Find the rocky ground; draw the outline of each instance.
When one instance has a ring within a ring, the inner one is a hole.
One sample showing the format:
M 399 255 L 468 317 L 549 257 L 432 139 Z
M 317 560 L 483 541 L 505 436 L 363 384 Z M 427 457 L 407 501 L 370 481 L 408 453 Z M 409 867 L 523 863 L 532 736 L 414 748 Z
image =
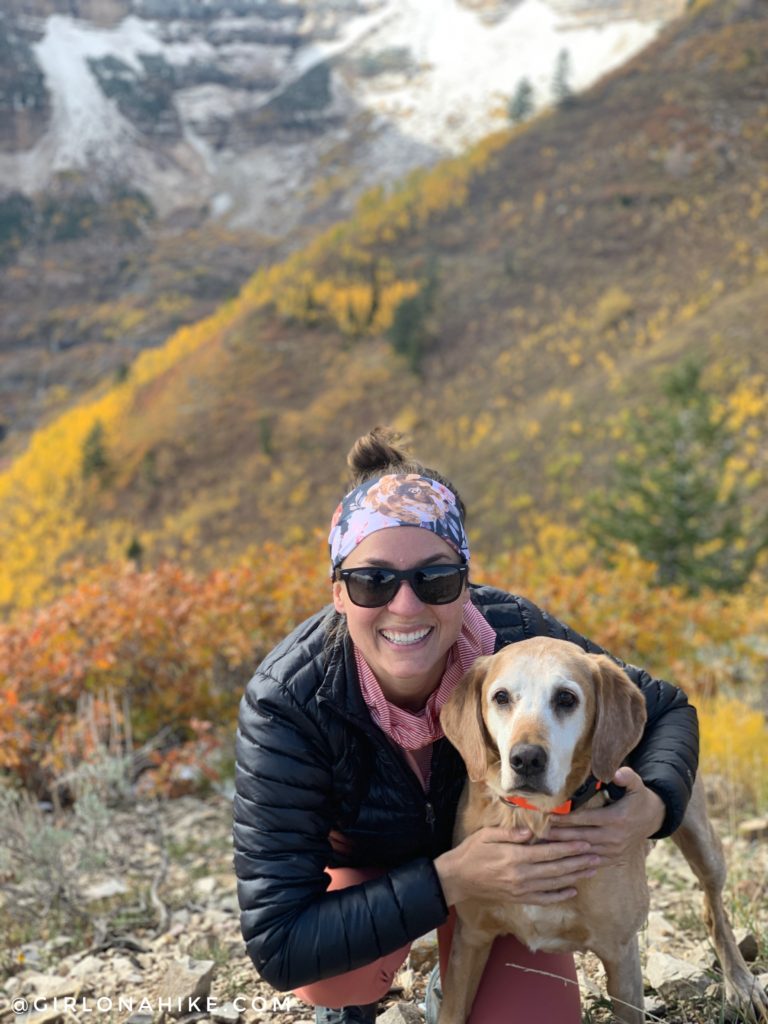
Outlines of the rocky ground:
M 10 856 L 0 861 L 5 936 L 0 938 L 0 1021 L 158 1024 L 169 1017 L 208 1022 L 300 1024 L 314 1020 L 311 1008 L 260 983 L 244 951 L 239 931 L 230 841 L 230 803 L 223 796 L 201 800 L 189 797 L 166 803 L 137 805 L 102 819 L 86 833 L 76 824 L 34 829 L 43 846 L 24 851 L 18 837 L 19 823 L 12 823 L 9 849 L 25 859 L 21 881 Z M 700 916 L 696 884 L 672 843 L 656 843 L 649 860 L 653 908 L 640 941 L 647 975 L 657 968 L 673 969 L 654 989 L 646 985 L 648 1018 L 678 1024 L 712 1024 L 743 1019 L 727 1012 Z M 755 974 L 768 984 L 768 819 L 749 822 L 718 820 L 729 863 L 728 907 Z M 420 941 L 380 1011 L 391 1011 L 387 1024 L 418 1024 L 422 1020 L 425 983 L 436 954 L 433 936 Z M 602 968 L 593 956 L 578 956 L 585 1024 L 603 1024 L 611 1019 L 603 997 Z M 662 954 L 685 961 L 684 966 L 662 959 Z

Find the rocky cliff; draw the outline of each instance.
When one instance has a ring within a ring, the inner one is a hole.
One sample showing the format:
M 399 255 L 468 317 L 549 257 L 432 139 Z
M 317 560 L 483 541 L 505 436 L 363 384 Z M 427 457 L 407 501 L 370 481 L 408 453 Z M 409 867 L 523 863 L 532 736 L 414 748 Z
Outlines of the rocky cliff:
M 345 213 L 361 190 L 458 150 L 506 121 L 508 100 L 524 78 L 532 84 L 536 106 L 550 102 L 557 56 L 568 53 L 569 88 L 580 89 L 639 50 L 684 5 L 681 0 L 419 0 L 84 0 L 8 0 L 0 14 L 0 185 L 9 191 L 40 192 L 60 172 L 85 169 L 102 180 L 124 179 L 147 194 L 161 216 L 186 207 L 201 208 L 234 227 L 251 227 L 281 237 L 296 225 Z

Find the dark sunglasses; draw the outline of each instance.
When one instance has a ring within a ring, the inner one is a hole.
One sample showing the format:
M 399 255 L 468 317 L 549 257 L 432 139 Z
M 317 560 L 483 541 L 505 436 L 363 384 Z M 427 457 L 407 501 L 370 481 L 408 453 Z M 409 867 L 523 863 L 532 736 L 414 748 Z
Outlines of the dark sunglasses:
M 438 605 L 450 603 L 458 599 L 464 587 L 468 571 L 467 564 L 437 564 L 404 570 L 376 567 L 365 567 L 335 570 L 335 578 L 345 583 L 350 600 L 357 606 L 368 608 L 383 607 L 394 599 L 402 581 L 407 581 L 418 599 L 425 604 Z

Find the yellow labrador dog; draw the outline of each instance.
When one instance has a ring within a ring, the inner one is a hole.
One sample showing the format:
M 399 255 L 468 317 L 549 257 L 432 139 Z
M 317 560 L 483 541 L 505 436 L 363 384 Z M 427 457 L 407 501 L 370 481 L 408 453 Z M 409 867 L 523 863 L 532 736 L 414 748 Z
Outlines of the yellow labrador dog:
M 646 716 L 645 701 L 639 689 L 608 656 L 589 654 L 570 642 L 541 637 L 510 645 L 494 656 L 479 659 L 443 708 L 441 720 L 445 734 L 465 759 L 469 778 L 457 814 L 455 844 L 484 826 L 526 827 L 541 837 L 553 812 L 563 813 L 576 793 L 586 806 L 598 806 L 607 799 L 597 780 L 610 780 L 642 736 Z M 637 935 L 645 920 L 649 902 L 645 865 L 648 843 L 643 841 L 617 865 L 606 866 L 576 884 L 577 893 L 572 899 L 546 906 L 463 901 L 456 906 L 457 922 L 441 1007 L 440 1024 L 465 1024 L 495 935 L 512 933 L 533 951 L 593 951 L 603 962 L 615 1017 L 626 1024 L 644 1022 L 642 977 Z M 768 1000 L 739 953 L 722 901 L 725 867 L 721 845 L 707 816 L 702 783 L 697 779 L 683 823 L 673 837 L 703 887 L 707 925 L 724 974 L 727 998 L 761 1021 L 768 1021 Z

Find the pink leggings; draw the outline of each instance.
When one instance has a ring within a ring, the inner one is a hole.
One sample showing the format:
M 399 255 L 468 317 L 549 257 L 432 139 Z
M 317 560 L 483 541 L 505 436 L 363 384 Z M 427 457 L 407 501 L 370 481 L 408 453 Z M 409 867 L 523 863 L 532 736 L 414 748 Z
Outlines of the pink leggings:
M 573 957 L 569 954 L 532 953 L 512 935 L 496 938 L 476 996 L 468 1024 L 526 1024 L 531 1020 L 555 1021 L 559 1024 L 581 1024 L 579 989 Z M 365 1005 L 383 998 L 389 990 L 395 975 L 406 959 L 411 946 L 406 946 L 361 968 L 297 989 L 294 994 L 305 1003 L 338 1008 L 349 1005 Z M 332 879 L 329 889 L 341 889 L 378 876 L 381 872 L 371 869 L 327 869 Z M 438 939 L 441 974 L 445 975 L 455 918 L 453 908 L 448 921 L 438 929 Z

